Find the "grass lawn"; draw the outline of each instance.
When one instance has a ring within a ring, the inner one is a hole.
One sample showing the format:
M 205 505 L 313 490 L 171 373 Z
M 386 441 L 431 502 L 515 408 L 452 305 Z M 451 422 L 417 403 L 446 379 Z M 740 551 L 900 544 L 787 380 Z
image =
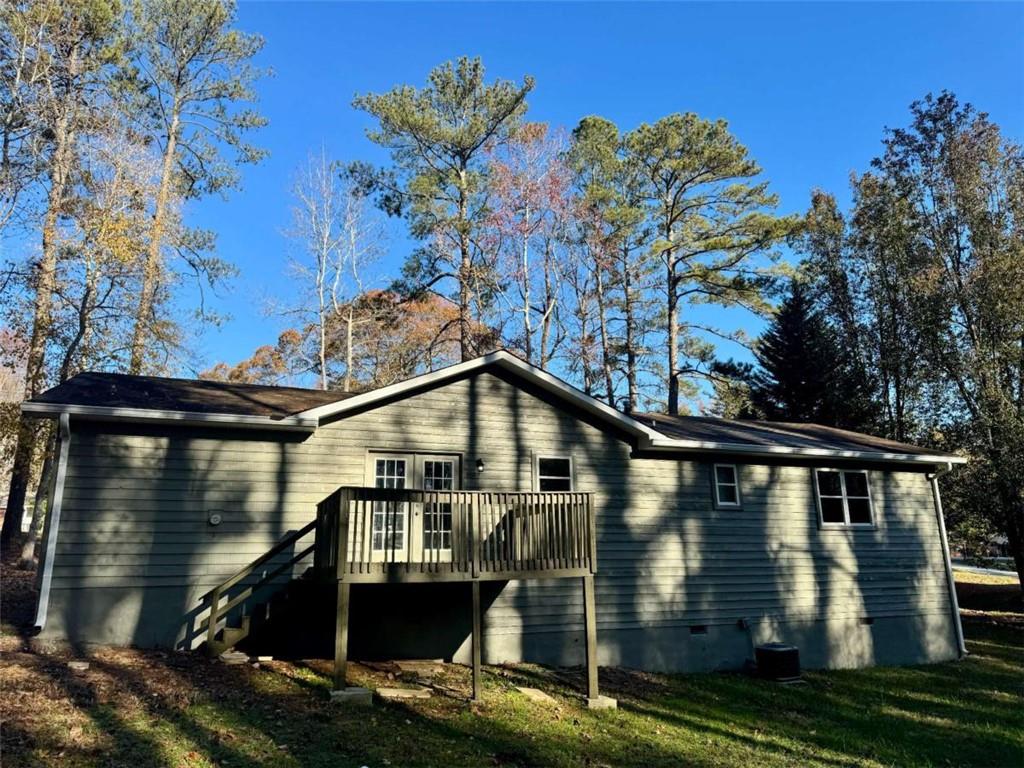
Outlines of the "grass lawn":
M 434 698 L 404 704 L 376 702 L 371 710 L 347 709 L 328 703 L 328 662 L 274 662 L 230 667 L 195 654 L 96 649 L 90 657 L 90 670 L 76 674 L 66 667 L 69 656 L 33 654 L 7 623 L 0 666 L 3 766 L 335 766 L 502 765 L 600 766 L 604 765 L 695 766 L 1024 766 L 1024 633 L 1019 623 L 981 617 L 966 622 L 970 655 L 965 661 L 920 667 L 807 673 L 805 685 L 785 687 L 733 675 L 666 676 L 602 669 L 602 689 L 620 700 L 618 712 L 590 712 L 580 705 L 578 672 L 523 665 L 486 668 L 483 704 L 468 704 L 469 670 L 449 664 L 433 678 Z M 387 667 L 353 666 L 354 682 L 374 687 L 390 683 Z M 555 696 L 555 705 L 534 703 L 513 689 L 515 684 L 540 688 Z

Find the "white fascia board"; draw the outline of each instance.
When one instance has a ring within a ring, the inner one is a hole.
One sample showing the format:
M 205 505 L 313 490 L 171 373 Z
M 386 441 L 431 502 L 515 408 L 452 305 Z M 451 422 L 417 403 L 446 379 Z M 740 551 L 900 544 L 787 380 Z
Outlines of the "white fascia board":
M 907 463 L 928 466 L 966 463 L 968 459 L 960 456 L 946 455 L 908 454 L 879 451 L 868 451 L 782 446 L 767 446 L 711 441 L 700 441 L 660 437 L 652 442 L 651 449 L 684 452 L 704 452 L 742 454 L 765 458 L 785 456 L 811 458 L 831 458 L 870 461 Z
M 233 428 L 311 432 L 317 428 L 318 421 L 298 415 L 277 419 L 259 416 L 212 413 L 194 413 L 149 409 L 27 402 L 22 404 L 21 411 L 27 415 L 48 417 L 66 414 L 84 420 L 115 422 L 156 423 L 169 423 L 186 426 L 221 426 Z
M 557 377 L 533 366 L 504 351 L 497 351 L 487 355 L 333 403 L 321 406 L 302 412 L 298 416 L 320 420 L 367 406 L 379 401 L 398 396 L 412 390 L 443 382 L 492 365 L 517 374 L 539 387 L 568 401 L 583 410 L 639 438 L 643 447 L 648 447 L 652 441 L 663 436 L 658 432 L 569 385 Z

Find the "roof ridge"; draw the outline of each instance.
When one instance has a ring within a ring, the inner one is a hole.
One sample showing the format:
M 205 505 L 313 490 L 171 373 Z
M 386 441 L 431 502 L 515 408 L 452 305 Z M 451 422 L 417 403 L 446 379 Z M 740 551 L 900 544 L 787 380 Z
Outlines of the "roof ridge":
M 257 389 L 290 390 L 304 392 L 319 392 L 350 396 L 355 393 L 331 389 L 326 390 L 313 387 L 303 387 L 287 385 L 224 381 L 214 379 L 194 378 L 188 378 L 176 376 L 164 376 L 146 375 L 107 371 L 90 371 L 81 371 L 70 378 L 69 381 L 80 376 L 98 376 L 137 380 L 146 380 L 158 382 L 178 382 L 196 385 L 224 386 Z

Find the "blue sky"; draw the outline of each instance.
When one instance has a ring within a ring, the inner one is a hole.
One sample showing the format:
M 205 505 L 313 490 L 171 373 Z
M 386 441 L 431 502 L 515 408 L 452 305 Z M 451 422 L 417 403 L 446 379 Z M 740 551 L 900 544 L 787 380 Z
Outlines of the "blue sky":
M 601 114 L 626 129 L 677 111 L 693 111 L 707 118 L 723 118 L 761 164 L 785 212 L 804 212 L 813 186 L 831 190 L 847 203 L 849 173 L 863 170 L 879 150 L 883 127 L 906 125 L 909 103 L 930 91 L 949 89 L 986 112 L 1016 141 L 1024 137 L 1024 4 L 805 3 L 707 4 L 319 3 L 241 2 L 238 27 L 267 38 L 259 62 L 275 74 L 259 83 L 260 109 L 271 121 L 257 142 L 271 151 L 268 160 L 244 170 L 243 188 L 224 201 L 212 198 L 192 206 L 193 221 L 218 232 L 218 254 L 239 266 L 241 277 L 213 304 L 232 319 L 203 338 L 200 360 L 236 362 L 277 337 L 282 321 L 263 312 L 268 297 L 288 297 L 286 242 L 291 178 L 306 154 L 323 146 L 333 158 L 382 162 L 385 156 L 364 137 L 369 120 L 349 106 L 355 93 L 386 90 L 398 83 L 422 84 L 432 66 L 463 54 L 482 56 L 490 77 L 520 79 L 528 73 L 536 78 L 528 118 L 570 128 L 584 115 Z M 395 275 L 409 248 L 398 223 L 390 254 L 378 269 Z M 759 322 L 734 312 L 714 319 L 758 333 Z

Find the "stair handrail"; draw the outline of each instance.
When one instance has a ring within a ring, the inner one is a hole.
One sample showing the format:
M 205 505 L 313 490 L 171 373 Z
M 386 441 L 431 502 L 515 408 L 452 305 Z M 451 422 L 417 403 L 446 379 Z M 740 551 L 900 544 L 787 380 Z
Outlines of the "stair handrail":
M 317 521 L 315 519 L 296 531 L 288 534 L 269 550 L 242 568 L 232 576 L 203 595 L 202 599 L 209 599 L 210 609 L 208 617 L 199 623 L 200 630 L 205 623 L 207 627 L 207 643 L 212 644 L 215 639 L 218 622 L 222 615 L 251 595 L 257 588 L 278 575 L 285 569 L 307 556 L 313 551 L 315 544 L 306 548 L 264 576 L 240 594 L 223 605 L 220 604 L 221 596 L 234 586 L 249 576 L 257 569 L 315 529 Z

